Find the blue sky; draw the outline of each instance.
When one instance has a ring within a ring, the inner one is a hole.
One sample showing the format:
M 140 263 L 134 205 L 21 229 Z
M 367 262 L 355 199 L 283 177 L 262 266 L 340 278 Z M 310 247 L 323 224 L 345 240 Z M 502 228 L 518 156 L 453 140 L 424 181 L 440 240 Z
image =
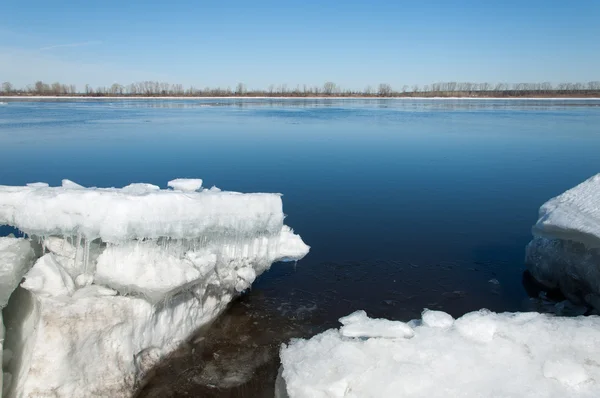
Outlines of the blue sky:
M 250 88 L 267 88 L 270 84 L 294 87 L 298 84 L 320 85 L 330 80 L 346 88 L 359 89 L 385 82 L 399 89 L 404 85 L 425 84 L 442 81 L 505 82 L 579 81 L 600 80 L 600 0 L 518 0 L 490 1 L 480 0 L 348 1 L 244 1 L 238 0 L 204 1 L 182 0 L 159 1 L 1 0 L 0 5 L 0 79 L 21 86 L 40 80 L 95 86 L 146 80 L 157 80 L 199 87 L 232 86 L 242 81 Z

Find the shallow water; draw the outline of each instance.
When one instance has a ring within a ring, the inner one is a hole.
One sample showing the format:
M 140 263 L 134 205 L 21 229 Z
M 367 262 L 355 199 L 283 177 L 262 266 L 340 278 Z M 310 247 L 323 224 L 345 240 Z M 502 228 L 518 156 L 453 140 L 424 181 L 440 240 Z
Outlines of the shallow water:
M 119 186 L 142 181 L 165 187 L 168 180 L 178 177 L 201 177 L 207 186 L 246 192 L 282 192 L 287 221 L 313 249 L 299 264 L 276 264 L 195 343 L 189 345 L 161 367 L 140 396 L 272 396 L 279 344 L 293 337 L 309 336 L 337 325 L 336 319 L 357 309 L 365 309 L 370 316 L 407 320 L 418 316 L 424 307 L 445 310 L 456 316 L 484 307 L 497 311 L 539 309 L 539 302 L 528 299 L 533 288 L 522 282 L 524 249 L 541 203 L 600 171 L 600 101 L 557 100 L 237 100 L 189 100 L 11 101 L 0 109 L 0 184 L 17 185 L 40 180 L 57 186 L 64 177 L 87 186 Z

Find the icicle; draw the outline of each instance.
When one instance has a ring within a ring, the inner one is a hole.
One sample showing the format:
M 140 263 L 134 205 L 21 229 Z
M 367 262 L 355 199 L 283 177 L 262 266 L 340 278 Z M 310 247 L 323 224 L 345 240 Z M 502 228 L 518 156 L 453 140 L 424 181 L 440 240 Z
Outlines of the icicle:
M 77 233 L 76 248 L 74 261 L 74 265 L 77 265 L 79 260 L 80 254 L 80 248 L 82 236 L 81 236 L 80 232 Z
M 85 274 L 88 274 L 89 272 L 88 266 L 89 262 L 90 250 L 90 240 L 86 238 L 84 238 L 84 260 L 83 269 Z

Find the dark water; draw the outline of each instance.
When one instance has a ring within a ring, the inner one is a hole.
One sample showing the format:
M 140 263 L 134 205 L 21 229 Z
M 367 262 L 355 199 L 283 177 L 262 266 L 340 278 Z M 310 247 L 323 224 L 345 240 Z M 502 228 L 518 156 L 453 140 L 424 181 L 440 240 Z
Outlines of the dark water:
M 17 185 L 40 180 L 57 186 L 64 177 L 87 186 L 122 186 L 134 182 L 147 182 L 165 187 L 168 180 L 178 177 L 201 177 L 207 186 L 246 192 L 282 192 L 287 221 L 313 249 L 299 264 L 276 264 L 203 335 L 164 363 L 140 396 L 272 396 L 279 344 L 297 336 L 309 336 L 336 325 L 337 318 L 362 308 L 371 316 L 403 320 L 418 317 L 424 307 L 444 310 L 456 316 L 484 307 L 497 311 L 519 311 L 533 308 L 522 279 L 524 250 L 540 204 L 600 171 L 600 101 L 472 100 L 221 100 L 12 102 L 0 106 L 0 184 Z

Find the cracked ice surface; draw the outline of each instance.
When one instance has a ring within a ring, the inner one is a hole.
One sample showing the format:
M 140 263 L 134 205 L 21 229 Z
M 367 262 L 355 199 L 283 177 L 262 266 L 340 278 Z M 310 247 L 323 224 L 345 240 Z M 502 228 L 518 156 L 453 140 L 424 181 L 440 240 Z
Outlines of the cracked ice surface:
M 485 310 L 469 313 L 455 320 L 444 312 L 425 310 L 421 318 L 407 323 L 368 318 L 362 310 L 339 320 L 344 324 L 339 330 L 331 329 L 308 340 L 301 339 L 293 340 L 281 349 L 282 372 L 277 384 L 279 397 L 303 398 L 338 397 L 384 398 L 389 397 L 557 397 L 575 396 L 582 397 L 596 397 L 600 395 L 600 318 L 596 316 L 571 318 L 563 318 L 535 313 L 493 313 Z M 344 332 L 349 326 L 354 326 L 351 334 Z
M 257 276 L 269 268 L 274 261 L 299 260 L 307 254 L 309 247 L 285 224 L 280 194 L 244 194 L 201 189 L 201 181 L 178 179 L 170 184 L 174 189 L 163 190 L 151 184 L 132 184 L 123 188 L 87 188 L 66 179 L 60 188 L 38 183 L 22 187 L 0 186 L 0 224 L 15 226 L 31 236 L 30 240 L 12 240 L 12 245 L 27 245 L 30 254 L 19 254 L 30 262 L 19 268 L 20 273 L 0 274 L 0 286 L 10 286 L 6 295 L 13 293 L 3 315 L 6 327 L 4 375 L 13 381 L 5 385 L 8 396 L 101 396 L 128 397 L 156 363 L 188 338 L 200 327 L 213 321 L 236 294 L 248 288 Z M 0 239 L 0 259 L 14 255 L 14 250 L 4 247 Z M 13 292 L 24 273 L 25 281 Z M 31 244 L 40 248 L 35 256 Z

